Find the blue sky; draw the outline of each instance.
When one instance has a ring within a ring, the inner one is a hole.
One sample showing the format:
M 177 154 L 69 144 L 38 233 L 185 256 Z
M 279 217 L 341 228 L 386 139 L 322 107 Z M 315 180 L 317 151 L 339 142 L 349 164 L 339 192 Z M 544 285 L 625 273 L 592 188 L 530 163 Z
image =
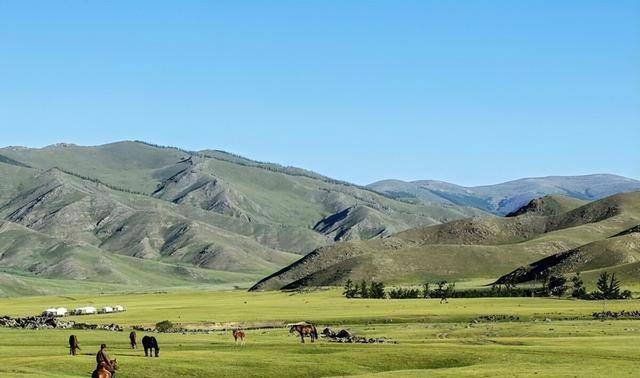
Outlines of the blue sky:
M 640 1 L 321 1 L 184 1 L 38 1 L 0 1 L 0 145 L 42 146 L 60 141 L 94 145 L 130 138 L 191 149 L 218 148 L 258 159 L 305 167 L 334 177 L 364 184 L 380 179 L 439 179 L 467 185 L 488 184 L 527 176 L 562 175 L 610 172 L 640 179 Z

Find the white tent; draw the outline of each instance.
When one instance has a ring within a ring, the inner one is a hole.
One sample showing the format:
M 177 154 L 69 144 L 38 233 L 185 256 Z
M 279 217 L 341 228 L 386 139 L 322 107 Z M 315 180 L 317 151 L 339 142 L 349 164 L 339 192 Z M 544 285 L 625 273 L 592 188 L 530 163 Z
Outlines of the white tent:
M 43 311 L 42 316 L 64 316 L 68 314 L 68 312 L 66 308 L 60 307 L 58 308 L 50 308 Z
M 116 312 L 121 312 L 125 311 L 124 307 L 120 305 L 117 305 L 113 306 L 113 311 Z
M 74 314 L 79 315 L 96 314 L 97 312 L 96 308 L 94 307 L 89 306 L 87 307 L 76 308 L 74 311 Z
M 103 313 L 110 313 L 114 312 L 114 309 L 112 307 L 106 306 L 102 308 L 100 312 Z

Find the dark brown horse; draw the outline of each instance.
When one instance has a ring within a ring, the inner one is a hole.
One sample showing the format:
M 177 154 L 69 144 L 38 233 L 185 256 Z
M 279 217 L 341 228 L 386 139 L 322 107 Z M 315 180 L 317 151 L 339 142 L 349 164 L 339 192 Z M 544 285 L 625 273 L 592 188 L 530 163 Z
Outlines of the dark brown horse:
M 315 326 L 311 323 L 304 322 L 290 325 L 290 333 L 298 332 L 302 343 L 304 343 L 304 337 L 306 336 L 310 337 L 312 343 L 318 339 L 318 334 Z
M 239 341 L 240 343 L 241 344 L 239 345 L 244 346 L 245 342 L 245 336 L 246 336 L 244 331 L 239 329 L 234 329 L 232 333 L 233 336 L 236 343 L 237 345 Z
M 81 349 L 79 346 L 78 341 L 76 335 L 71 334 L 69 338 L 69 343 L 70 355 L 74 356 L 78 353 L 76 352 Z
M 111 372 L 108 370 L 106 365 L 103 361 L 99 367 L 99 368 L 92 373 L 92 378 L 111 378 L 112 376 Z M 113 360 L 110 360 L 110 363 L 114 370 L 118 370 L 117 358 Z
M 137 344 L 136 337 L 136 333 L 135 331 L 131 331 L 129 336 L 131 348 L 134 349 L 136 349 Z
M 152 336 L 149 336 L 145 335 L 142 339 L 143 349 L 144 347 L 145 356 L 150 357 L 151 357 L 152 353 L 155 354 L 155 357 L 159 357 L 159 351 L 160 349 L 157 342 L 156 338 Z

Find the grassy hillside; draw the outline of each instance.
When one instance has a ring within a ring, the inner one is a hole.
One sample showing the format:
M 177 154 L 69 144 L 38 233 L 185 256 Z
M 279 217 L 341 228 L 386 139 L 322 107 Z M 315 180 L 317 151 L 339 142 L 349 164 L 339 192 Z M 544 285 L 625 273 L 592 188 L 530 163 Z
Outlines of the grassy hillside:
M 27 291 L 32 278 L 79 280 L 88 284 L 102 282 L 143 284 L 146 280 L 149 285 L 217 284 L 221 282 L 244 282 L 275 271 L 318 247 L 341 241 L 380 237 L 414 227 L 480 214 L 479 210 L 447 205 L 416 205 L 405 203 L 360 187 L 328 178 L 306 170 L 258 162 L 219 151 L 195 152 L 137 142 L 120 142 L 90 147 L 60 144 L 38 149 L 11 147 L 0 149 L 0 244 L 0 268 L 9 269 L 4 278 L 6 290 L 12 284 Z M 181 266 L 195 269 L 172 280 L 161 266 Z M 237 272 L 219 281 L 199 277 L 200 271 L 210 269 L 216 277 L 222 277 L 221 272 Z M 150 274 L 125 269 L 127 264 L 137 265 L 149 263 Z M 351 214 L 338 222 L 332 221 L 344 213 Z
M 553 194 L 557 194 L 581 200 L 590 201 L 600 199 L 618 193 L 640 190 L 640 181 L 609 174 L 596 174 L 580 176 L 556 176 L 533 178 L 527 178 L 498 184 L 472 187 L 464 187 L 440 181 L 427 180 L 408 182 L 397 180 L 385 180 L 370 184 L 369 188 L 392 196 L 405 201 L 416 203 L 445 203 L 463 206 L 471 206 L 500 215 L 508 214 L 520 208 L 533 199 Z
M 506 217 L 512 217 L 525 214 L 546 216 L 562 214 L 579 207 L 585 205 L 588 201 L 561 195 L 548 195 L 543 197 L 531 200 L 528 204 L 506 215 Z
M 555 254 L 534 262 L 524 267 L 520 267 L 512 272 L 499 278 L 498 283 L 510 282 L 521 283 L 543 278 L 551 274 L 569 274 L 582 273 L 593 282 L 602 271 L 615 272 L 624 280 L 637 281 L 640 277 L 640 232 L 635 231 L 593 242 L 570 250 Z M 637 226 L 630 230 L 638 230 Z
M 592 242 L 640 223 L 628 220 L 627 204 L 598 202 L 584 206 L 581 198 L 596 197 L 608 191 L 622 190 L 635 183 L 621 178 L 597 176 L 527 180 L 504 184 L 494 191 L 504 197 L 513 192 L 534 193 L 561 187 L 571 197 L 551 196 L 533 202 L 508 218 L 488 217 L 480 208 L 491 209 L 498 197 L 478 197 L 472 191 L 441 182 L 420 182 L 433 198 L 468 197 L 466 201 L 400 201 L 394 193 L 381 194 L 373 190 L 335 180 L 307 170 L 255 161 L 218 150 L 191 151 L 130 141 L 91 147 L 61 144 L 38 149 L 10 147 L 0 149 L 0 247 L 0 268 L 5 269 L 5 289 L 12 283 L 27 290 L 32 279 L 78 280 L 90 288 L 95 283 L 167 285 L 200 284 L 213 285 L 237 282 L 279 271 L 258 286 L 268 288 L 340 283 L 347 277 L 377 277 L 392 282 L 415 282 L 435 278 L 495 278 L 531 261 Z M 142 271 L 125 269 L 139 264 Z M 198 276 L 210 270 L 214 276 Z M 305 258 L 286 267 L 311 251 Z M 183 273 L 183 266 L 194 270 Z
M 245 286 L 257 277 L 258 273 L 239 273 L 199 268 L 191 265 L 152 261 L 109 253 L 91 245 L 52 237 L 11 222 L 0 222 L 0 262 L 3 268 L 0 272 L 0 296 L 25 295 L 102 290 L 129 290 L 133 287 L 142 288 L 155 288 L 196 285 L 213 286 Z
M 440 204 L 413 205 L 394 200 L 364 188 L 335 180 L 301 169 L 257 162 L 234 155 L 218 151 L 191 152 L 169 147 L 160 147 L 138 142 L 120 142 L 101 146 L 89 147 L 61 144 L 39 149 L 32 149 L 15 147 L 0 149 L 0 154 L 16 161 L 45 170 L 55 167 L 86 178 L 96 179 L 115 188 L 142 193 L 189 208 L 196 207 L 209 212 L 237 219 L 237 229 L 249 222 L 275 227 L 288 226 L 302 229 L 295 232 L 298 241 L 303 237 L 302 243 L 292 243 L 286 240 L 281 241 L 282 245 L 269 245 L 275 248 L 304 254 L 321 245 L 331 242 L 332 237 L 323 237 L 311 229 L 323 219 L 353 206 L 363 206 L 372 210 L 372 219 L 365 217 L 357 226 L 363 231 L 346 234 L 350 239 L 377 233 L 383 228 L 387 234 L 422 225 L 431 224 L 483 213 L 478 210 Z
M 379 280 L 388 283 L 417 283 L 442 279 L 453 280 L 498 277 L 532 261 L 608 238 L 634 226 L 640 221 L 640 191 L 608 197 L 559 214 L 544 216 L 529 213 L 507 218 L 490 217 L 461 220 L 402 232 L 384 239 L 346 243 L 320 248 L 289 266 L 262 280 L 254 286 L 254 290 L 289 288 L 343 284 L 346 279 L 359 280 Z M 626 248 L 631 253 L 637 249 L 637 244 L 623 243 L 621 248 Z M 640 272 L 633 280 L 640 281 Z

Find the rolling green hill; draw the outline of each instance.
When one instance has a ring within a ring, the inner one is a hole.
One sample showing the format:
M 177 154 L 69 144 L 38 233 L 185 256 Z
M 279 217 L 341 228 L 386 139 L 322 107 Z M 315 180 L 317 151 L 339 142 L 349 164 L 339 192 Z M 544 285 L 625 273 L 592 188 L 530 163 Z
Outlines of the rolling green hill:
M 618 272 L 622 278 L 637 281 L 640 277 L 640 236 L 639 227 L 635 226 L 628 232 L 624 232 L 606 239 L 600 240 L 566 251 L 555 254 L 534 262 L 526 266 L 521 267 L 499 278 L 496 282 L 500 284 L 505 282 L 522 283 L 542 278 L 551 274 L 557 274 L 584 273 L 588 279 L 595 280 L 601 271 Z
M 443 224 L 408 230 L 383 239 L 345 243 L 320 248 L 289 266 L 265 278 L 254 285 L 253 290 L 339 285 L 347 279 L 356 280 L 379 280 L 388 283 L 417 283 L 439 279 L 458 280 L 499 277 L 518 267 L 555 254 L 598 243 L 611 243 L 608 238 L 636 226 L 640 221 L 640 191 L 611 196 L 570 210 L 570 205 L 562 211 L 554 206 L 554 215 L 540 215 L 536 212 L 523 211 L 522 215 L 505 218 L 487 217 L 458 220 Z M 616 245 L 634 257 L 638 251 L 638 243 L 629 243 L 637 236 L 633 233 L 618 238 L 624 238 Z M 569 203 L 561 199 L 554 199 L 552 203 Z M 615 265 L 614 259 L 609 259 L 609 266 Z M 640 272 L 636 272 L 635 280 L 640 280 Z
M 301 169 L 254 161 L 224 152 L 211 150 L 196 152 L 138 142 L 120 142 L 101 146 L 87 147 L 68 144 L 58 144 L 39 149 L 10 147 L 0 149 L 0 220 L 4 225 L 0 230 L 0 269 L 4 269 L 5 289 L 12 283 L 26 291 L 35 278 L 54 280 L 72 280 L 83 283 L 106 282 L 116 285 L 160 285 L 213 284 L 249 282 L 283 267 L 316 248 L 341 241 L 377 238 L 411 228 L 481 214 L 481 210 L 441 204 L 421 205 L 408 204 L 358 186 L 335 180 Z
M 585 205 L 583 200 L 611 191 L 627 189 L 634 181 L 617 178 L 605 185 L 599 177 L 546 180 L 573 190 L 571 197 L 549 196 L 533 202 L 506 218 L 490 216 L 481 209 L 496 210 L 473 196 L 464 201 L 441 201 L 443 192 L 462 194 L 454 184 L 432 182 L 433 201 L 411 201 L 388 191 L 354 185 L 299 168 L 256 161 L 218 150 L 191 151 L 134 141 L 127 141 L 98 146 L 54 145 L 43 148 L 8 147 L 0 149 L 0 288 L 4 294 L 66 292 L 70 286 L 82 291 L 119 288 L 200 285 L 220 287 L 244 286 L 273 272 L 278 272 L 256 286 L 262 288 L 339 283 L 346 277 L 379 277 L 391 282 L 416 282 L 432 277 L 498 277 L 532 261 L 596 241 L 640 224 L 628 219 L 627 205 L 599 201 Z M 501 185 L 500 194 L 522 191 L 528 196 L 542 184 L 538 178 Z

